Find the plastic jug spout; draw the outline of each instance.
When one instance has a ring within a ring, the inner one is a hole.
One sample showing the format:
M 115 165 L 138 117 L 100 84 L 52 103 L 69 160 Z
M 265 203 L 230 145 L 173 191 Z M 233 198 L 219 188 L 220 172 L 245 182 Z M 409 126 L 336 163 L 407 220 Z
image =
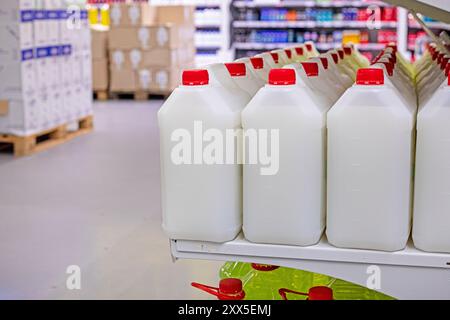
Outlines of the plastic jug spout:
M 208 293 L 215 296 L 220 300 L 242 300 L 246 297 L 242 287 L 242 280 L 235 278 L 227 278 L 220 280 L 218 288 L 194 282 L 191 283 L 192 286 Z

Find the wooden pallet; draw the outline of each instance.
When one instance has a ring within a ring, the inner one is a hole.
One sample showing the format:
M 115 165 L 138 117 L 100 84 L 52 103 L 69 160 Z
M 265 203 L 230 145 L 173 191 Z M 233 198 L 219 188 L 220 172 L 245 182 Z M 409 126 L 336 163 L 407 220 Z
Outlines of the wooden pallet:
M 39 132 L 39 133 L 24 137 L 7 134 L 0 134 L 0 144 L 7 144 L 12 145 L 14 154 L 16 156 L 27 156 L 48 149 L 77 137 L 88 133 L 93 130 L 93 116 L 90 115 L 77 120 L 78 126 L 77 130 L 69 130 L 70 124 L 61 125 L 55 128 Z
M 139 101 L 153 99 L 166 99 L 171 93 L 171 91 L 138 91 L 134 92 L 110 92 L 110 97 L 113 99 L 129 99 Z
M 105 101 L 109 99 L 109 95 L 107 90 L 97 90 L 93 92 L 94 94 L 94 99 L 100 101 Z

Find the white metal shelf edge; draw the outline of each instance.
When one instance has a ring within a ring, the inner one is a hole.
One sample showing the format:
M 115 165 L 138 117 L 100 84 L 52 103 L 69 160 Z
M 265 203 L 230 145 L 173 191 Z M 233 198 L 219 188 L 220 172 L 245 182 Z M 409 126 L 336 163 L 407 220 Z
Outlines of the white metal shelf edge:
M 442 268 L 446 268 L 450 270 L 450 254 L 431 253 L 425 252 L 415 249 L 410 241 L 404 250 L 393 252 L 387 252 L 381 251 L 337 248 L 329 244 L 324 236 L 318 244 L 306 247 L 282 245 L 262 244 L 252 243 L 244 239 L 240 234 L 235 240 L 224 243 L 217 243 L 183 240 L 179 240 L 172 243 L 175 247 L 175 252 L 216 254 L 237 257 L 241 256 L 254 257 L 293 259 L 329 261 L 358 263 L 381 264 Z
M 379 291 L 400 299 L 450 299 L 450 255 L 421 252 L 413 247 L 410 242 L 405 250 L 397 252 L 386 252 L 350 249 L 342 249 L 333 247 L 327 243 L 324 237 L 318 245 L 307 247 L 300 247 L 250 243 L 240 235 L 236 240 L 221 244 L 197 241 L 171 240 L 170 244 L 172 256 L 176 259 L 199 259 L 206 260 L 251 262 L 283 266 L 325 274 L 366 286 L 373 271 L 369 267 L 375 265 L 378 269 L 380 280 L 380 286 Z

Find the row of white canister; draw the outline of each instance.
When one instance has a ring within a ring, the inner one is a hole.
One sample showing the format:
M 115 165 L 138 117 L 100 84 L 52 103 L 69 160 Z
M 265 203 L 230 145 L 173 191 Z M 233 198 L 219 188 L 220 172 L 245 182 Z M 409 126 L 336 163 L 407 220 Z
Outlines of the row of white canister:
M 159 110 L 163 227 L 169 238 L 178 239 L 223 242 L 234 239 L 241 230 L 250 242 L 306 246 L 317 244 L 325 230 L 329 243 L 339 247 L 394 251 L 404 249 L 409 238 L 411 227 L 415 247 L 427 251 L 450 252 L 450 88 L 447 80 L 449 69 L 448 57 L 431 44 L 421 59 L 412 65 L 398 53 L 395 45 L 388 45 L 371 64 L 354 47 L 348 46 L 319 55 L 312 42 L 292 48 L 265 53 L 230 63 L 209 65 L 203 70 L 184 70 L 182 82 Z M 242 127 L 243 133 L 235 137 L 242 145 L 236 144 L 238 162 L 225 160 L 228 131 L 237 132 Z M 249 161 L 247 157 L 255 146 L 259 149 L 255 154 L 258 162 Z

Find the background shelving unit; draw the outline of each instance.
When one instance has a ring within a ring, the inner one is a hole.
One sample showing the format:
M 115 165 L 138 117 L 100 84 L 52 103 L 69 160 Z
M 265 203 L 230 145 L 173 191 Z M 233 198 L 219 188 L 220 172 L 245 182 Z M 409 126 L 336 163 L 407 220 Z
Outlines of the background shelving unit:
M 196 66 L 202 66 L 211 63 L 230 60 L 232 57 L 230 47 L 230 16 L 229 12 L 230 0 L 151 0 L 150 3 L 156 5 L 192 5 L 196 6 L 196 29 L 195 42 L 197 51 L 196 58 Z
M 422 43 L 429 40 L 416 22 L 409 17 L 406 9 L 400 8 L 395 9 L 391 3 L 374 0 L 359 1 L 347 0 L 264 0 L 233 0 L 231 6 L 232 17 L 231 28 L 231 47 L 236 57 L 252 55 L 261 51 L 278 48 L 297 42 L 311 39 L 316 42 L 319 50 L 324 51 L 346 42 L 358 43 L 359 49 L 370 57 L 377 53 L 388 42 L 396 41 L 401 52 L 409 58 L 420 55 L 423 48 Z M 450 30 L 450 25 L 443 22 L 431 21 L 429 25 L 436 34 L 443 30 Z M 277 10 L 281 12 L 278 17 L 276 13 L 269 17 L 262 12 L 269 10 Z M 284 34 L 284 39 L 277 39 L 276 32 Z M 317 14 L 309 15 L 303 15 L 308 10 Z M 327 15 L 325 19 L 320 14 L 326 9 Z M 357 16 L 348 16 L 357 11 Z M 280 18 L 284 13 L 288 19 Z M 368 16 L 363 16 L 365 11 Z

